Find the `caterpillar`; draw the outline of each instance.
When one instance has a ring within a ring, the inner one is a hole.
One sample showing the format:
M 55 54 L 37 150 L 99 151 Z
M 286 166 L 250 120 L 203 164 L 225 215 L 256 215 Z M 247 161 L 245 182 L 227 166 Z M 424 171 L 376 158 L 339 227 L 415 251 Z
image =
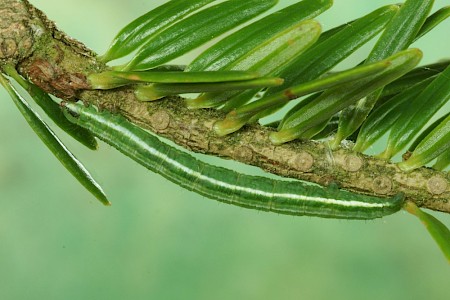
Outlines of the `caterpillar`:
M 114 147 L 148 169 L 187 189 L 212 199 L 242 207 L 291 215 L 303 215 L 327 218 L 352 219 L 370 219 L 379 218 L 399 211 L 402 207 L 405 198 L 401 193 L 390 198 L 382 198 L 364 195 L 359 195 L 333 187 L 323 187 L 309 184 L 299 181 L 287 181 L 243 174 L 224 168 L 211 165 L 198 160 L 189 154 L 172 147 L 162 142 L 155 136 L 141 128 L 131 123 L 122 116 L 112 114 L 106 111 L 100 112 L 94 106 L 88 107 L 74 103 L 62 102 L 63 110 L 68 119 L 78 125 L 87 129 L 100 139 Z

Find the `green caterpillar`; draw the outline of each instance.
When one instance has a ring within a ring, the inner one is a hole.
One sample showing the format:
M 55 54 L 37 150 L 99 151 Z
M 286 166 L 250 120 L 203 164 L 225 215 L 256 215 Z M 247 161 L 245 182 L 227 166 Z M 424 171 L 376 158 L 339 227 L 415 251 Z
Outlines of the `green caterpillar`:
M 85 107 L 79 104 L 63 102 L 64 111 L 69 120 L 89 130 L 96 136 L 152 171 L 160 174 L 178 185 L 212 199 L 243 207 L 291 215 L 305 215 L 329 218 L 352 219 L 372 219 L 382 217 L 397 212 L 402 208 L 404 197 L 400 194 L 390 198 L 382 198 L 359 195 L 333 187 L 325 188 L 308 184 L 298 181 L 287 181 L 247 175 L 223 168 L 210 165 L 200 161 L 188 154 L 163 143 L 157 138 L 146 131 L 128 122 L 124 117 L 106 112 L 99 112 L 95 107 Z

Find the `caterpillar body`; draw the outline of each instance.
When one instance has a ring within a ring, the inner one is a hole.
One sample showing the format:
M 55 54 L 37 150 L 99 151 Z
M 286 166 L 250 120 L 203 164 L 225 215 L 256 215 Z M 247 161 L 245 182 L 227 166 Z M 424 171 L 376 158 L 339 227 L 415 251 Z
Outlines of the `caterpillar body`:
M 297 181 L 278 180 L 243 174 L 224 168 L 211 165 L 198 160 L 189 154 L 174 148 L 162 142 L 155 136 L 130 122 L 120 115 L 114 115 L 106 111 L 100 112 L 94 107 L 86 107 L 79 104 L 63 102 L 63 108 L 69 120 L 89 130 L 97 137 L 152 171 L 160 174 L 169 180 L 187 189 L 198 193 L 212 199 L 242 207 L 291 215 L 304 215 L 328 218 L 351 219 L 370 219 L 379 218 L 397 212 L 402 208 L 404 197 L 400 194 L 390 198 L 383 198 L 356 194 L 333 187 L 326 188 Z

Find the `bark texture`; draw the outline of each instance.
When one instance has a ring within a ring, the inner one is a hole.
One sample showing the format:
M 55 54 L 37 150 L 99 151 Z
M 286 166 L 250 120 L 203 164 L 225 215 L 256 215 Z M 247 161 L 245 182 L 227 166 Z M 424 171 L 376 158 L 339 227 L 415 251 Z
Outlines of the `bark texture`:
M 271 173 L 325 185 L 336 183 L 343 188 L 357 193 L 381 196 L 390 196 L 403 192 L 407 199 L 422 207 L 450 213 L 450 173 L 424 168 L 405 174 L 393 164 L 368 156 L 354 152 L 344 146 L 340 149 L 333 151 L 325 142 L 305 141 L 297 141 L 274 147 L 269 141 L 267 136 L 271 129 L 256 125 L 246 127 L 234 134 L 224 137 L 218 137 L 212 130 L 214 122 L 225 116 L 214 110 L 191 110 L 187 109 L 182 98 L 170 97 L 157 102 L 145 103 L 137 101 L 131 88 L 122 88 L 109 91 L 91 91 L 85 77 L 89 74 L 107 69 L 107 67 L 98 61 L 95 54 L 79 42 L 68 37 L 26 0 L 0 0 L 0 64 L 13 64 L 22 75 L 49 93 L 66 100 L 81 99 L 85 104 L 94 105 L 124 115 L 132 122 L 157 134 L 166 137 L 189 150 L 231 159 L 259 167 Z

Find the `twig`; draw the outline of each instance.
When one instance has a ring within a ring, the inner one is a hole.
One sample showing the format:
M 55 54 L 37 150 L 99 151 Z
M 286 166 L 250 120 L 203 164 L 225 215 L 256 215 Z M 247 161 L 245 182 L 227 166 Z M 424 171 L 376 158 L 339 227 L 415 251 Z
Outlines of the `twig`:
M 193 151 L 224 157 L 259 167 L 271 173 L 325 185 L 336 183 L 342 187 L 357 193 L 372 195 L 391 196 L 400 192 L 404 193 L 407 199 L 419 206 L 439 211 L 450 213 L 450 174 L 427 168 L 421 168 L 410 173 L 404 173 L 393 164 L 354 152 L 344 147 L 333 151 L 326 143 L 311 141 L 298 141 L 276 146 L 269 142 L 268 133 L 272 130 L 258 125 L 244 127 L 241 131 L 226 137 L 218 137 L 212 130 L 213 123 L 224 116 L 215 110 L 188 110 L 182 98 L 174 97 L 166 98 L 161 101 L 146 103 L 137 101 L 132 90 L 126 87 L 108 91 L 91 91 L 85 77 L 89 74 L 105 70 L 107 67 L 98 61 L 95 54 L 81 43 L 70 38 L 60 31 L 44 15 L 27 1 L 11 0 L 0 0 L 0 64 L 13 63 L 23 76 L 46 91 L 60 98 L 70 100 L 81 99 L 85 103 L 122 114 L 134 123 Z

